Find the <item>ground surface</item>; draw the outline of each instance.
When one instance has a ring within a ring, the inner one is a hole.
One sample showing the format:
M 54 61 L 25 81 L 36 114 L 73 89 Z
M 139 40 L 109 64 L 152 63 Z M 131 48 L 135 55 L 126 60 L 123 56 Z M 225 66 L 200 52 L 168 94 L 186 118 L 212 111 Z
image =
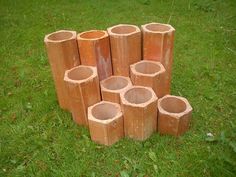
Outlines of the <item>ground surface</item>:
M 119 1 L 92 0 L 80 1 L 73 0 L 67 1 L 36 1 L 24 0 L 6 1 L 0 0 L 0 114 L 0 176 L 114 176 L 118 175 L 125 176 L 230 176 L 236 175 L 236 65 L 236 2 L 227 0 L 203 1 L 185 0 L 171 1 L 127 0 Z M 139 25 L 154 21 L 172 24 L 176 30 L 172 88 L 172 94 L 186 96 L 194 108 L 190 131 L 180 138 L 176 138 L 155 134 L 145 142 L 136 142 L 125 138 L 113 146 L 108 148 L 91 142 L 88 131 L 84 128 L 78 127 L 72 122 L 70 114 L 61 110 L 57 104 L 52 77 L 43 42 L 44 35 L 59 29 L 72 29 L 79 32 L 91 29 L 104 29 L 117 23 L 129 23 Z M 212 133 L 215 137 L 207 137 L 207 133 Z

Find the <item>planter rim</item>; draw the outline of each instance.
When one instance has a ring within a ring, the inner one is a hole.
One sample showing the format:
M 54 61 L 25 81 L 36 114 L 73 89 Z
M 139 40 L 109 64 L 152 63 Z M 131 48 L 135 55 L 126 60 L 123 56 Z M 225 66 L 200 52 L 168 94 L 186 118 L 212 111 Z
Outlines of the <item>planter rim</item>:
M 76 39 L 76 31 L 66 30 L 59 30 L 54 32 L 53 32 L 49 34 L 45 35 L 44 40 L 45 43 L 49 43 L 47 42 L 54 43 L 58 43 L 68 41 L 72 39 Z M 59 33 L 64 33 L 62 32 L 67 33 L 71 33 L 71 36 L 67 38 L 63 39 L 55 40 L 50 39 L 50 36 L 52 36 Z
M 183 97 L 179 96 L 169 95 L 165 95 L 165 96 L 158 100 L 158 109 L 160 113 L 164 114 L 169 115 L 178 119 L 180 117 L 192 111 L 193 109 L 187 99 Z M 161 102 L 165 99 L 167 98 L 174 98 L 180 100 L 184 102 L 186 107 L 185 110 L 178 113 L 169 112 L 164 109 L 161 105 Z
M 115 25 L 111 27 L 107 28 L 108 34 L 112 36 L 122 37 L 123 36 L 128 36 L 141 32 L 140 28 L 138 26 L 129 24 L 117 24 L 119 25 Z M 121 26 L 125 27 L 125 26 L 129 27 L 133 27 L 136 29 L 132 32 L 128 33 L 123 33 L 119 34 L 121 33 L 116 33 L 112 32 L 113 29 L 119 27 L 123 27 Z
M 112 102 L 106 101 L 101 101 L 89 107 L 88 108 L 88 120 L 91 120 L 99 123 L 106 124 L 107 124 L 121 117 L 123 114 L 121 110 L 120 104 Z M 95 118 L 92 113 L 93 108 L 97 106 L 101 105 L 104 104 L 108 104 L 112 105 L 116 108 L 117 112 L 115 116 L 112 118 L 103 120 Z
M 97 68 L 92 66 L 79 65 L 79 66 L 73 68 L 69 70 L 66 70 L 65 73 L 64 77 L 64 81 L 72 83 L 79 84 L 91 81 L 93 79 L 97 76 Z M 76 80 L 69 78 L 68 74 L 72 71 L 77 69 L 80 68 L 86 68 L 91 70 L 92 72 L 92 74 L 88 77 L 84 79 L 78 80 Z
M 140 61 L 131 65 L 130 64 L 130 69 L 135 75 L 146 76 L 151 76 L 153 77 L 165 72 L 166 71 L 163 65 L 159 62 L 157 62 L 149 60 L 143 60 L 141 61 Z M 149 74 L 140 72 L 136 70 L 136 65 L 141 64 L 143 63 L 148 63 L 156 65 L 160 67 L 160 70 L 154 73 Z
M 151 87 L 139 86 L 131 86 L 131 87 L 120 93 L 122 94 L 120 94 L 121 102 L 122 104 L 133 107 L 139 107 L 143 108 L 147 106 L 151 103 L 157 101 L 158 99 L 155 93 Z M 151 95 L 151 98 L 146 101 L 142 103 L 132 103 L 128 101 L 125 97 L 125 94 L 129 91 L 133 89 L 137 89 L 135 88 L 140 89 L 145 89 L 149 91 Z
M 100 82 L 101 89 L 102 91 L 106 91 L 115 93 L 119 93 L 126 90 L 127 89 L 132 86 L 132 83 L 129 77 L 121 76 L 111 76 L 105 79 Z M 109 89 L 105 87 L 104 86 L 103 84 L 107 81 L 113 78 L 121 78 L 127 80 L 127 85 L 124 87 L 120 89 L 116 89 L 116 90 Z
M 92 41 L 98 40 L 108 37 L 108 35 L 107 31 L 103 30 L 90 30 L 88 31 L 84 31 L 78 34 L 77 35 L 77 40 Z M 102 36 L 93 38 L 88 38 L 80 37 L 83 35 L 87 33 L 93 33 L 94 32 L 103 32 L 104 34 Z
M 152 33 L 162 33 L 160 34 L 168 33 L 174 31 L 175 31 L 175 27 L 174 29 L 170 24 L 159 23 L 155 22 L 150 22 L 152 23 L 149 23 L 142 25 L 141 26 L 142 31 L 146 31 Z M 150 30 L 146 27 L 149 25 L 159 25 L 167 27 L 169 27 L 169 30 L 161 31 Z

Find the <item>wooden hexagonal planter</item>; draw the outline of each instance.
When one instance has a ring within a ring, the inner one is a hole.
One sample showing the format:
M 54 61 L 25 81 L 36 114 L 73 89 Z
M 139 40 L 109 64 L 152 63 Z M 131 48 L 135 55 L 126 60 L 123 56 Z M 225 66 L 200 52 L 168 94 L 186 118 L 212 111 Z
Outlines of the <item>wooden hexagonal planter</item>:
M 74 120 L 77 124 L 82 125 L 88 126 L 87 112 L 87 108 L 92 105 L 100 101 L 101 100 L 99 84 L 98 76 L 96 67 L 81 65 L 66 71 L 65 74 L 64 80 L 68 88 L 70 99 L 70 104 L 72 115 Z
M 156 131 L 157 125 L 157 98 L 154 92 L 150 87 L 137 86 L 133 86 L 121 93 L 121 99 L 122 109 L 124 116 L 124 128 L 125 136 L 132 138 L 136 140 L 144 140 L 151 136 L 152 133 Z
M 165 82 L 166 80 L 168 86 L 169 92 L 170 94 L 171 74 L 173 58 L 174 34 L 175 30 L 172 26 L 168 24 L 154 23 L 150 23 L 141 26 L 143 38 L 143 46 L 142 44 L 143 58 L 145 60 L 152 60 L 161 62 L 165 68 L 167 72 Z
M 139 28 L 137 26 L 133 25 L 124 24 L 120 24 L 109 28 L 107 30 L 110 37 L 111 51 L 112 55 L 112 59 L 113 71 L 114 75 L 120 75 L 128 77 L 129 75 L 129 65 L 130 65 L 137 62 L 141 60 L 141 32 Z
M 84 65 L 96 66 L 98 71 L 99 80 L 102 80 L 112 75 L 112 68 L 110 50 L 110 46 L 109 37 L 107 33 L 107 31 L 99 30 L 89 30 L 91 31 L 86 31 L 79 34 L 77 36 L 78 45 L 80 54 L 81 62 Z
M 45 36 L 44 41 L 48 56 L 49 61 L 51 68 L 55 86 L 58 100 L 59 104 L 62 109 L 70 110 L 69 97 L 67 88 L 63 80 L 65 71 L 79 65 L 80 63 L 78 49 L 76 39 L 76 31 L 61 30 L 52 33 Z
M 123 115 L 119 104 L 105 101 L 102 101 L 90 107 L 89 106 L 88 111 L 89 129 L 91 137 L 92 140 L 98 143 L 106 145 L 112 145 L 124 136 L 123 123 Z
M 192 108 L 187 99 L 177 96 L 167 95 L 162 98 L 158 100 L 158 111 L 159 109 L 158 118 L 158 131 L 162 134 L 167 134 L 177 136 L 181 135 L 188 130 L 189 126 L 189 124 L 192 112 Z
M 130 65 L 130 73 L 132 82 L 134 85 L 138 85 L 142 86 L 151 87 L 154 91 L 156 94 L 158 98 L 160 98 L 169 93 L 166 85 L 163 84 L 166 82 L 164 82 L 166 71 L 162 64 L 159 62 L 144 60 L 141 61 L 136 63 L 132 65 Z
M 113 102 L 118 103 L 120 103 L 120 93 L 124 91 L 130 87 L 132 86 L 132 85 L 131 81 L 129 77 L 119 76 L 112 76 L 100 82 L 102 98 L 104 100 Z

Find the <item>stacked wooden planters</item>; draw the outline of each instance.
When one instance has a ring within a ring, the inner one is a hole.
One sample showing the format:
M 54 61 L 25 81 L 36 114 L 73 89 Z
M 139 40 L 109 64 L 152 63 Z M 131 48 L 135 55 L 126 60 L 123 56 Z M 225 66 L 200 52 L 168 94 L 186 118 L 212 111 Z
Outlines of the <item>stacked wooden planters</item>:
M 121 24 L 108 28 L 107 31 L 99 30 L 86 31 L 78 34 L 74 31 L 62 30 L 46 35 L 44 39 L 60 105 L 64 109 L 69 110 L 72 114 L 73 119 L 77 124 L 87 126 L 90 131 L 91 139 L 101 144 L 110 145 L 116 142 L 120 139 L 125 136 L 138 140 L 144 140 L 151 136 L 152 133 L 156 132 L 178 136 L 182 134 L 188 129 L 192 111 L 192 107 L 186 99 L 182 97 L 170 95 L 171 74 L 173 58 L 174 28 L 168 24 L 152 23 L 141 25 L 141 29 L 135 25 Z

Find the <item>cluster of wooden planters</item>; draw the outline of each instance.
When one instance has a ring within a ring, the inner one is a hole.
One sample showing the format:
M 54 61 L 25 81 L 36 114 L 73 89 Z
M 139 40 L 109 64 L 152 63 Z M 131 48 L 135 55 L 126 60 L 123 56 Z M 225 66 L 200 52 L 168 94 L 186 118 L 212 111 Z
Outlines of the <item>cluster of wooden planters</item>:
M 78 34 L 74 31 L 62 30 L 46 35 L 44 39 L 53 76 L 55 82 L 56 90 L 60 107 L 71 112 L 74 120 L 77 124 L 89 127 L 91 139 L 99 143 L 110 145 L 116 142 L 121 138 L 125 136 L 138 140 L 145 140 L 154 132 L 158 131 L 162 134 L 168 134 L 176 136 L 180 135 L 188 129 L 189 123 L 191 117 L 192 109 L 188 101 L 182 97 L 170 95 L 171 70 L 172 66 L 174 35 L 175 30 L 170 24 L 150 23 L 141 26 L 141 29 L 134 25 L 122 24 L 108 28 L 107 31 L 99 30 L 94 30 L 83 32 Z

